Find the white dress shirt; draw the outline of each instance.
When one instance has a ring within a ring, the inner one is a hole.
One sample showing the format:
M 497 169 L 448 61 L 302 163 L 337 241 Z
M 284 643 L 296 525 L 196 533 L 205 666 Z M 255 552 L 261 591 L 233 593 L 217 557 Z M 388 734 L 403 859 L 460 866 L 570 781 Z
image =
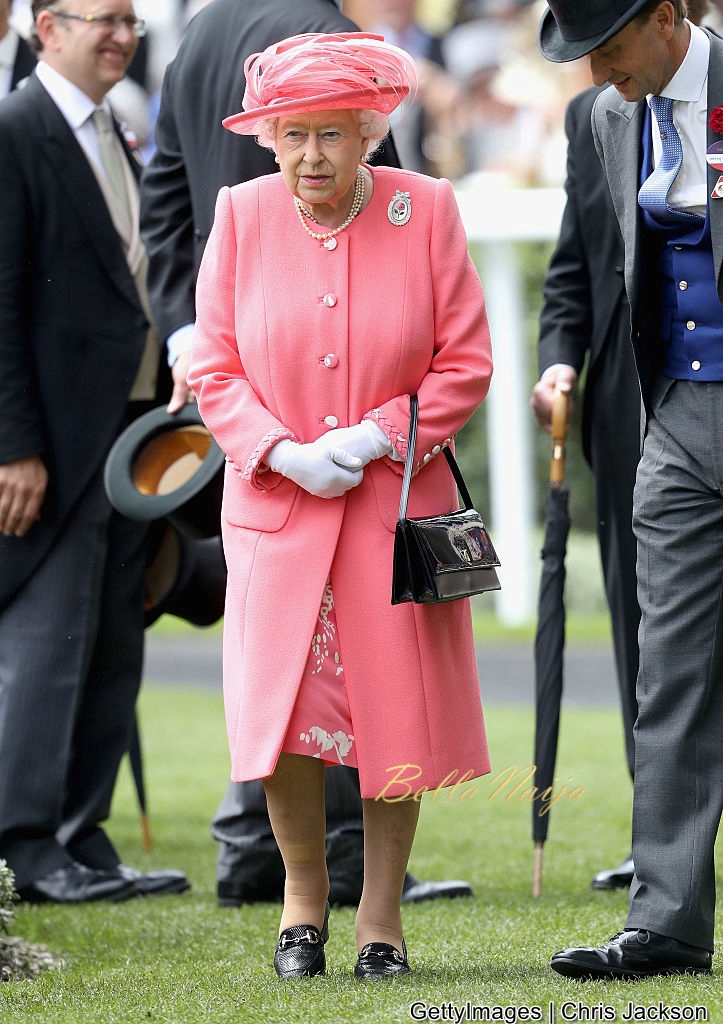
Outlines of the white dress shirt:
M 78 87 L 59 73 L 44 61 L 40 60 L 37 65 L 36 72 L 41 83 L 58 107 L 85 153 L 98 173 L 105 179 L 106 177 L 101 158 L 96 129 L 91 119 L 92 112 L 99 106 Z M 111 107 L 105 101 L 101 105 L 112 119 Z
M 683 163 L 668 195 L 668 202 L 674 207 L 691 211 L 705 217 L 708 197 L 706 153 L 707 145 L 707 89 L 710 42 L 708 35 L 688 21 L 691 32 L 689 47 L 681 65 L 660 95 L 673 98 L 673 121 L 680 137 L 683 151 Z M 658 163 L 662 152 L 662 144 L 656 119 L 651 109 L 651 119 L 654 167 Z M 650 95 L 647 99 L 650 105 Z

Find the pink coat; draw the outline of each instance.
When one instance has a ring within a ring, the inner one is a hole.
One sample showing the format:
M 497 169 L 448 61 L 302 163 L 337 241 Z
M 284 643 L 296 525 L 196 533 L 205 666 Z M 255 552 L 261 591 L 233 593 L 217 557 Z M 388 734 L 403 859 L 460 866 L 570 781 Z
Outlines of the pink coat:
M 410 392 L 419 393 L 418 474 L 412 481 L 408 515 L 429 515 L 459 507 L 456 492 L 445 458 L 438 456 L 486 395 L 492 370 L 489 335 L 480 281 L 467 252 L 466 238 L 449 182 L 394 169 L 374 167 L 374 193 L 369 205 L 328 251 L 303 230 L 280 174 L 259 178 L 219 192 L 214 227 L 206 248 L 197 285 L 197 322 L 189 377 L 204 420 L 228 457 L 222 518 L 224 547 L 229 570 L 224 636 L 224 696 L 234 781 L 267 777 L 275 768 L 304 669 L 326 579 L 330 574 L 363 797 L 402 795 L 485 774 L 489 768 L 468 600 L 434 606 L 390 605 L 392 555 L 403 464 L 386 457 L 366 466 L 362 483 L 338 499 L 319 499 L 262 465 L 265 452 L 281 437 L 310 443 L 332 426 L 351 426 L 369 415 L 382 427 L 401 456 L 405 456 Z M 410 194 L 412 213 L 407 225 L 391 224 L 387 211 L 397 188 Z

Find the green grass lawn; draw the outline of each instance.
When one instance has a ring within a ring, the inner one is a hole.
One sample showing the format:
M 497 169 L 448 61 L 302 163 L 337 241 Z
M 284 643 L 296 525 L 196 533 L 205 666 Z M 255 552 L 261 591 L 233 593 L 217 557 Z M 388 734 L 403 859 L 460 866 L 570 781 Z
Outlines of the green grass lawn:
M 188 871 L 194 890 L 181 896 L 81 907 L 19 907 L 12 931 L 47 945 L 65 958 L 65 968 L 32 982 L 0 984 L 0 1021 L 9 1024 L 142 1024 L 222 1024 L 247 1021 L 333 1024 L 421 1020 L 419 1004 L 487 1007 L 461 1018 L 515 1021 L 519 1009 L 530 1006 L 547 1023 L 554 1003 L 555 1020 L 621 1020 L 629 1001 L 636 1007 L 705 1006 L 708 1020 L 723 1024 L 723 996 L 719 972 L 706 979 L 688 978 L 631 983 L 573 983 L 555 976 L 548 967 L 549 955 L 566 944 L 603 941 L 623 925 L 626 893 L 592 893 L 588 884 L 595 870 L 616 864 L 627 851 L 631 786 L 625 775 L 619 715 L 614 711 L 563 711 L 557 785 L 585 787 L 577 801 L 562 799 L 552 808 L 542 899 L 531 898 L 532 850 L 529 803 L 510 784 L 496 793 L 503 770 L 531 764 L 532 716 L 530 709 L 487 708 L 487 719 L 494 771 L 463 798 L 426 797 L 410 868 L 422 878 L 463 877 L 474 885 L 475 899 L 424 904 L 404 909 L 405 930 L 413 975 L 390 983 L 364 984 L 354 981 L 353 912 L 332 911 L 327 977 L 292 983 L 278 982 L 271 963 L 280 907 L 268 904 L 221 911 L 215 903 L 214 845 L 209 832 L 210 820 L 229 773 L 220 697 L 212 694 L 147 686 L 141 696 L 141 719 L 154 846 L 151 855 L 143 853 L 131 778 L 124 766 L 108 828 L 127 862 L 145 868 L 172 866 Z M 436 1019 L 454 1019 L 447 1008 Z

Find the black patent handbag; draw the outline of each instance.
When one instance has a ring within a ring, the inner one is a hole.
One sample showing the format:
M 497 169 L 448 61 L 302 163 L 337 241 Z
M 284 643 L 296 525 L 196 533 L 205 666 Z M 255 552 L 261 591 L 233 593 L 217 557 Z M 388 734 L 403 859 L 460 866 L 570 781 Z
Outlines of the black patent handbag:
M 474 507 L 460 470 L 451 451 L 445 447 L 444 453 L 464 504 L 463 508 L 447 514 L 410 520 L 406 515 L 416 442 L 418 411 L 417 395 L 410 397 L 410 427 L 397 526 L 395 532 L 391 603 L 443 603 L 501 588 L 496 571 L 500 563 L 485 525 Z

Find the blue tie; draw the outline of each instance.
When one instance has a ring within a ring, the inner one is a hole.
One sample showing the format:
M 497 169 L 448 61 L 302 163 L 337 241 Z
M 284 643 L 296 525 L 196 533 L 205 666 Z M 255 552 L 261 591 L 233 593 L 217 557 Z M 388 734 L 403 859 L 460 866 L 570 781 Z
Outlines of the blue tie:
M 668 220 L 674 219 L 685 220 L 701 220 L 697 215 L 671 207 L 667 201 L 668 194 L 682 165 L 683 154 L 681 141 L 672 118 L 673 98 L 653 95 L 650 102 L 658 124 L 662 145 L 661 157 L 656 167 L 640 188 L 638 197 L 639 205 L 656 217 Z

